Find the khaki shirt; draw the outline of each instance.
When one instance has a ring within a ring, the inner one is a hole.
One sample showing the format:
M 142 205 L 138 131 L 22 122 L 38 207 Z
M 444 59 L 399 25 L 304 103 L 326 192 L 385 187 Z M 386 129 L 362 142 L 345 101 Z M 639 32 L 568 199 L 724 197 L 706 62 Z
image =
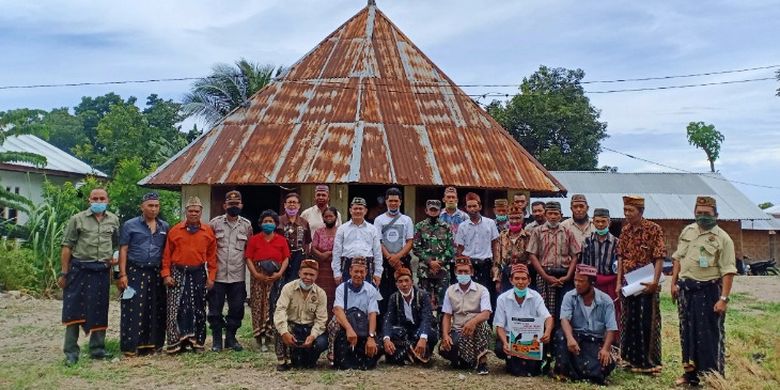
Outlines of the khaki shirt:
M 62 245 L 71 248 L 72 252 L 72 258 L 84 261 L 91 261 L 111 259 L 118 245 L 119 226 L 120 228 L 119 218 L 113 213 L 106 211 L 102 220 L 98 221 L 91 210 L 85 210 L 76 214 L 70 218 L 64 231 Z
M 731 238 L 724 230 L 717 226 L 704 232 L 694 223 L 684 228 L 679 238 L 677 249 L 672 256 L 674 260 L 680 262 L 679 279 L 693 279 L 699 281 L 708 281 L 718 279 L 728 274 L 737 274 L 734 244 Z M 702 267 L 699 259 L 706 260 L 706 266 Z
M 322 216 L 322 212 L 316 204 L 300 213 L 300 217 L 306 220 L 309 224 L 310 236 L 313 239 L 314 232 L 320 228 L 325 226 Z M 336 220 L 336 228 L 342 224 L 342 219 L 341 215 L 339 211 L 337 211 Z
M 592 222 L 592 219 L 589 219 L 587 224 L 584 229 L 579 225 L 575 223 L 573 218 L 570 218 L 560 223 L 560 225 L 568 229 L 573 233 L 581 247 L 583 247 L 587 238 L 591 237 L 592 233 L 595 233 L 595 228 Z
M 244 258 L 245 251 L 248 240 L 253 234 L 251 222 L 247 219 L 239 216 L 237 221 L 233 222 L 229 222 L 226 215 L 222 215 L 212 219 L 209 224 L 214 231 L 217 243 L 217 249 L 216 253 L 217 261 L 217 266 L 216 281 L 224 283 L 244 282 L 245 278 L 246 266 Z
M 298 278 L 283 286 L 276 307 L 273 318 L 274 324 L 279 336 L 289 332 L 288 324 L 293 323 L 304 325 L 312 325 L 312 329 L 310 335 L 316 338 L 325 331 L 327 319 L 327 299 L 325 291 L 314 283 L 311 289 L 308 293 L 308 296 L 304 297 L 304 291 L 300 287 Z

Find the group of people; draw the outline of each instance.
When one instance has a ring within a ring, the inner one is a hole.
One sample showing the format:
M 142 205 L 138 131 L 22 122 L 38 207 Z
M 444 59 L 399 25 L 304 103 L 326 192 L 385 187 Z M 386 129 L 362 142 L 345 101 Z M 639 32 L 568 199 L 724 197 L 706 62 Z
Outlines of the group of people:
M 204 224 L 201 220 L 203 206 L 197 196 L 187 200 L 185 219 L 172 227 L 159 218 L 160 204 L 156 193 L 145 194 L 140 205 L 141 215 L 122 224 L 107 208 L 109 200 L 105 189 L 92 190 L 89 208 L 70 218 L 62 243 L 62 270 L 58 283 L 63 290 L 63 323 L 66 327 L 64 350 L 68 365 L 79 361 L 79 327 L 90 336 L 90 357 L 97 359 L 108 357 L 105 347 L 112 254 L 118 247 L 117 285 L 121 292 L 120 347 L 125 356 L 192 350 L 201 353 L 206 347 L 206 323 L 211 327 L 212 351 L 244 349 L 235 336 L 244 317 L 247 271 L 253 335 L 263 352 L 273 343 L 280 370 L 314 366 L 323 352 L 333 368 L 373 369 L 382 355 L 388 364 L 427 364 L 436 352 L 455 367 L 488 374 L 487 358 L 492 349 L 512 375 L 532 376 L 544 374 L 603 383 L 619 361 L 634 372 L 657 374 L 662 370 L 659 285 L 666 249 L 662 227 L 643 218 L 644 199 L 638 196 L 624 196 L 623 225 L 619 238 L 610 233 L 610 210 L 597 208 L 590 218 L 587 198 L 578 194 L 571 197 L 572 218 L 562 221 L 560 202 L 533 202 L 529 216 L 525 193 L 494 201 L 494 219 L 483 216 L 480 196 L 471 192 L 465 195 L 465 211 L 458 208 L 459 200 L 455 187 L 446 188 L 442 199 L 426 200 L 425 218 L 417 223 L 401 212 L 402 192 L 394 187 L 385 192 L 386 211 L 368 223 L 366 200 L 357 196 L 350 201 L 349 220 L 342 224 L 341 212 L 330 206 L 328 185 L 315 187 L 315 204 L 301 212 L 301 197 L 295 193 L 285 195 L 282 215 L 267 209 L 258 218 L 259 233 L 253 234 L 252 222 L 241 216 L 244 201 L 238 191 L 227 192 L 223 206 L 225 213 Z M 693 211 L 696 222 L 683 229 L 674 255 L 671 294 L 678 303 L 684 372 L 677 384 L 698 384 L 704 372 L 724 372 L 724 319 L 733 277 L 736 272 L 733 241 L 717 224 L 717 207 L 713 197 L 698 197 Z M 638 296 L 621 295 L 626 274 L 652 263 L 655 275 Z M 538 327 L 532 337 L 521 334 L 532 323 Z

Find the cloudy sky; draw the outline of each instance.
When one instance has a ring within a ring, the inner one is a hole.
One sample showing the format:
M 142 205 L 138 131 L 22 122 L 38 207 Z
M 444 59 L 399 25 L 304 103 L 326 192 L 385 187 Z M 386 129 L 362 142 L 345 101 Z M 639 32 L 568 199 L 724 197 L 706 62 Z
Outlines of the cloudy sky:
M 588 81 L 676 75 L 775 65 L 780 65 L 780 2 L 759 0 L 691 2 L 450 0 L 446 1 L 377 0 L 380 9 L 458 84 L 516 84 L 543 64 L 554 67 L 582 68 Z M 206 1 L 180 0 L 116 2 L 93 1 L 0 1 L 0 86 L 52 83 L 204 76 L 215 62 L 232 62 L 241 57 L 263 63 L 290 65 L 361 8 L 366 0 L 279 1 L 261 0 Z M 716 168 L 728 179 L 780 188 L 780 97 L 774 96 L 780 82 L 771 80 L 728 85 L 683 89 L 589 95 L 607 123 L 609 137 L 604 146 L 642 158 L 693 171 L 709 170 L 703 152 L 688 145 L 684 129 L 691 120 L 713 123 L 726 137 Z M 76 105 L 82 95 L 96 96 L 113 91 L 125 97 L 132 95 L 143 98 L 152 93 L 179 100 L 188 87 L 188 81 L 154 84 L 69 88 L 0 90 L 0 110 L 26 107 L 47 109 Z M 691 78 L 612 84 L 587 84 L 589 91 L 717 82 L 771 77 L 780 68 Z M 600 155 L 600 164 L 618 166 L 623 173 L 669 170 L 607 151 Z M 780 205 L 780 190 L 737 184 L 754 202 L 771 201 Z M 514 93 L 514 88 L 468 88 L 468 93 Z

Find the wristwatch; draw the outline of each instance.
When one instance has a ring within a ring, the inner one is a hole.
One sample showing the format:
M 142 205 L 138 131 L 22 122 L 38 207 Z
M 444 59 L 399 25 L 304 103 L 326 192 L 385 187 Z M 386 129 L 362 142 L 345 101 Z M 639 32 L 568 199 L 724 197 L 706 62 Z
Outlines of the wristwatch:
M 730 299 L 729 298 L 728 296 L 720 296 L 720 300 L 726 303 L 728 303 Z
M 368 336 L 371 338 L 375 338 L 376 336 L 376 334 L 372 332 L 369 332 Z

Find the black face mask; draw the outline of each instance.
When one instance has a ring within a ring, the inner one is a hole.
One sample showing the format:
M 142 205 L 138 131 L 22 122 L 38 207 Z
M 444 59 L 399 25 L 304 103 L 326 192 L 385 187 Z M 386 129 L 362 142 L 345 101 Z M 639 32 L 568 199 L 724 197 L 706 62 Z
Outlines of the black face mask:
M 234 217 L 239 215 L 241 211 L 241 208 L 237 206 L 231 206 L 226 209 L 227 214 L 230 216 Z
M 428 216 L 428 219 L 431 224 L 434 224 L 438 222 L 439 218 L 438 216 Z
M 334 222 L 324 222 L 324 224 L 327 228 L 331 228 L 335 226 L 336 222 L 337 221 L 332 221 Z

